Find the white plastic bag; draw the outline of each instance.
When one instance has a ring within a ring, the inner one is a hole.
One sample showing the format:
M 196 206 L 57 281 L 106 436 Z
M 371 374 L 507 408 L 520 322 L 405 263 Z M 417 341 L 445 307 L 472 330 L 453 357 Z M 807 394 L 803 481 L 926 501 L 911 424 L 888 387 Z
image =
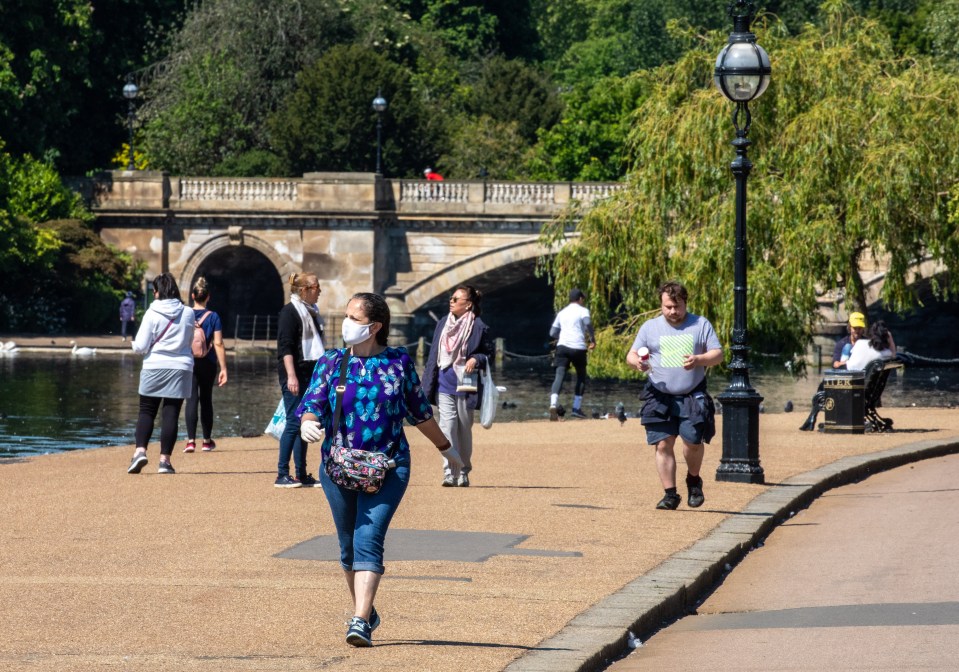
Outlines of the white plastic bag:
M 275 411 L 272 418 L 265 429 L 263 434 L 271 435 L 279 441 L 284 431 L 286 423 L 286 409 L 282 398 L 281 398 Z
M 481 372 L 483 385 L 483 394 L 480 412 L 480 423 L 484 428 L 489 429 L 493 423 L 498 405 L 499 391 L 492 378 L 488 362 L 486 368 Z

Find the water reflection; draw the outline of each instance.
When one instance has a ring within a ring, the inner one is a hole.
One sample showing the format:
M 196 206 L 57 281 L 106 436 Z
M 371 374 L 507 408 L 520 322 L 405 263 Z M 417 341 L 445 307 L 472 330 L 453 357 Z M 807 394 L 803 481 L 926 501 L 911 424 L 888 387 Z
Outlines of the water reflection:
M 137 391 L 142 358 L 131 353 L 102 353 L 90 358 L 76 358 L 67 353 L 22 353 L 9 357 L 0 357 L 0 458 L 22 455 L 131 444 L 138 406 Z M 280 398 L 274 358 L 267 354 L 246 354 L 228 358 L 229 382 L 224 388 L 214 388 L 214 437 L 261 434 Z M 507 407 L 498 409 L 497 422 L 506 422 L 545 418 L 553 372 L 543 360 L 511 360 L 493 374 L 496 382 L 509 388 L 500 398 Z M 886 407 L 918 405 L 941 407 L 959 404 L 959 368 L 908 368 L 890 379 L 883 400 Z M 781 412 L 787 400 L 794 401 L 798 425 L 809 408 L 809 401 L 820 379 L 814 371 L 805 379 L 794 380 L 784 372 L 759 372 L 751 376 L 752 384 L 763 397 L 766 412 Z M 588 415 L 610 412 L 621 401 L 631 416 L 638 408 L 639 382 L 590 381 L 583 406 Z M 720 393 L 729 383 L 722 375 L 712 375 L 708 386 L 713 395 Z M 572 383 L 568 381 L 560 402 L 570 406 Z M 182 415 L 180 441 L 185 439 Z

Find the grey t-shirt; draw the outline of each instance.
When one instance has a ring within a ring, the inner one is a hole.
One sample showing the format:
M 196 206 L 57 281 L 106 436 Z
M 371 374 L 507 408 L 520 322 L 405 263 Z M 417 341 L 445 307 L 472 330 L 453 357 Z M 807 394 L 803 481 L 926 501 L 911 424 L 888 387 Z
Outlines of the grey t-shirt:
M 722 348 L 719 340 L 711 324 L 705 318 L 688 312 L 682 326 L 674 327 L 662 316 L 646 321 L 641 327 L 635 339 L 631 349 L 636 350 L 644 346 L 649 349 L 651 370 L 649 374 L 650 381 L 658 389 L 671 395 L 685 395 L 697 387 L 705 378 L 705 367 L 697 366 L 690 370 L 683 369 L 683 362 L 686 356 L 692 354 L 702 354 L 708 351 Z

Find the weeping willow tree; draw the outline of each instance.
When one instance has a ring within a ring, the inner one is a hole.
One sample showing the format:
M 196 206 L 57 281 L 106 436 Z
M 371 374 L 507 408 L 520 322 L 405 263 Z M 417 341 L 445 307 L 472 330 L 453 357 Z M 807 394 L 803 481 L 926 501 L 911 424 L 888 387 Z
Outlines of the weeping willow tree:
M 959 78 L 937 69 L 931 61 L 896 57 L 888 35 L 876 23 L 852 14 L 845 2 L 831 1 L 823 5 L 824 23 L 791 37 L 774 17 L 760 17 L 752 28 L 773 62 L 772 82 L 764 96 L 753 103 L 747 219 L 749 340 L 754 353 L 773 353 L 787 360 L 804 352 L 819 321 L 818 300 L 827 292 L 842 288 L 848 304 L 864 306 L 862 270 L 888 267 L 882 294 L 885 305 L 901 312 L 916 304 L 912 290 L 917 260 L 929 255 L 955 270 L 959 261 L 959 224 L 948 216 L 949 191 L 958 183 L 959 153 L 955 149 L 959 111 Z M 710 32 L 673 65 L 634 74 L 650 92 L 634 115 L 630 136 L 632 168 L 622 192 L 586 211 L 572 211 L 543 229 L 543 242 L 558 249 L 545 263 L 561 297 L 570 286 L 590 287 L 591 307 L 603 341 L 591 363 L 592 375 L 624 375 L 623 357 L 638 315 L 658 309 L 657 286 L 666 279 L 680 279 L 690 290 L 689 310 L 709 317 L 725 343 L 729 343 L 733 324 L 734 181 L 728 167 L 733 158 L 732 106 L 712 85 L 713 62 L 728 35 Z M 936 291 L 947 297 L 959 288 L 959 273 L 950 273 Z

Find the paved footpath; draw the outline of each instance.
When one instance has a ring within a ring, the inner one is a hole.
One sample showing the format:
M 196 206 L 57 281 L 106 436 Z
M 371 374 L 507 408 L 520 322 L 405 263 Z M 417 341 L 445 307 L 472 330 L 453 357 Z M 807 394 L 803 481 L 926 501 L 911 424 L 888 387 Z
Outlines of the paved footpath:
M 653 509 L 660 496 L 651 449 L 643 445 L 639 423 L 598 420 L 496 424 L 489 431 L 476 427 L 472 488 L 442 488 L 440 457 L 413 429 L 413 479 L 387 539 L 387 570 L 375 605 L 383 618 L 372 649 L 353 649 L 343 642 L 350 608 L 333 541 L 330 515 L 321 489 L 280 490 L 272 487 L 278 445 L 270 437 L 219 439 L 216 452 L 173 455 L 177 475 L 157 475 L 157 444 L 150 444 L 150 463 L 139 476 L 125 474 L 132 446 L 70 452 L 0 464 L 0 624 L 0 670 L 435 670 L 553 672 L 599 669 L 625 649 L 628 630 L 644 634 L 682 613 L 758 540 L 829 487 L 902 463 L 959 451 L 959 413 L 946 409 L 887 409 L 898 431 L 889 435 L 834 436 L 796 431 L 805 412 L 761 416 L 760 448 L 766 486 L 713 482 L 720 455 L 720 440 L 706 451 L 706 506 L 667 513 Z
M 959 654 L 959 552 L 959 508 L 955 507 L 959 468 L 959 455 L 951 455 L 904 466 L 829 492 L 773 532 L 763 546 L 751 552 L 694 614 L 659 632 L 629 656 L 610 667 L 608 672 L 711 671 L 818 672 L 822 670 L 955 671 Z

